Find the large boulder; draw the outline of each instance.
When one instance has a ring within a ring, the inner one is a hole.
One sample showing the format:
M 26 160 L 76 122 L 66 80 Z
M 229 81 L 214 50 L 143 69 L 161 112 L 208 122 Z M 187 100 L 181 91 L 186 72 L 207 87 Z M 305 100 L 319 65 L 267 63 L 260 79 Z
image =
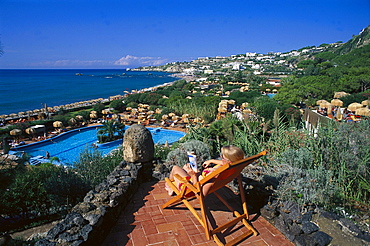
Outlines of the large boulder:
M 125 131 L 124 138 L 123 146 L 124 156 L 124 160 L 127 162 L 136 163 L 151 162 L 154 158 L 154 144 L 151 133 L 147 128 L 141 125 L 137 124 L 133 125 Z

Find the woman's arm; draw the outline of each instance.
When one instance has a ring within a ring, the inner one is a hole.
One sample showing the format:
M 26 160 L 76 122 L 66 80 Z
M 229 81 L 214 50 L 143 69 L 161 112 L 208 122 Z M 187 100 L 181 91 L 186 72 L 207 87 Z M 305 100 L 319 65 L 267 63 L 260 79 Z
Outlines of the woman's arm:
M 219 165 L 223 164 L 222 160 L 210 159 L 212 160 L 208 160 L 203 163 L 202 166 L 205 168 L 209 167 L 211 164 Z

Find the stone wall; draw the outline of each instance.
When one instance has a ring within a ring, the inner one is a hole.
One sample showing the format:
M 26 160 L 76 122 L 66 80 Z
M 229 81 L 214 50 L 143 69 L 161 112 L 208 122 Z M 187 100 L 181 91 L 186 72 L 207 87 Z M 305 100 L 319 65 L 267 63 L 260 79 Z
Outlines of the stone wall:
M 300 206 L 292 201 L 279 202 L 275 201 L 264 206 L 261 210 L 261 215 L 271 223 L 289 239 L 293 243 L 298 246 L 303 246 L 316 245 L 320 246 L 333 245 L 341 246 L 354 245 L 370 245 L 370 235 L 367 233 L 362 231 L 351 221 L 347 219 L 330 212 L 324 211 L 314 205 Z
M 123 161 L 114 170 L 103 182 L 95 187 L 95 189 L 88 192 L 81 203 L 77 204 L 67 216 L 63 220 L 48 231 L 45 238 L 38 241 L 35 245 L 39 246 L 54 245 L 100 245 L 109 233 L 112 226 L 114 225 L 119 214 L 122 210 L 129 202 L 132 196 L 137 190 L 141 183 L 146 182 L 150 177 L 152 166 L 152 162 L 142 163 L 130 163 Z

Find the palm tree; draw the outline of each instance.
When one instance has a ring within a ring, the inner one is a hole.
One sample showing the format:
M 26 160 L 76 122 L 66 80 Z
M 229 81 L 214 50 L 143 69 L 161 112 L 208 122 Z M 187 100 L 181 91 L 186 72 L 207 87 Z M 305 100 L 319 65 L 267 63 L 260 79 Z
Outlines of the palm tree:
M 116 121 L 111 120 L 103 123 L 103 126 L 97 131 L 99 142 L 107 142 L 111 141 L 115 139 L 115 135 L 117 134 L 118 138 L 122 138 L 124 134 L 125 130 L 125 125 L 121 123 Z

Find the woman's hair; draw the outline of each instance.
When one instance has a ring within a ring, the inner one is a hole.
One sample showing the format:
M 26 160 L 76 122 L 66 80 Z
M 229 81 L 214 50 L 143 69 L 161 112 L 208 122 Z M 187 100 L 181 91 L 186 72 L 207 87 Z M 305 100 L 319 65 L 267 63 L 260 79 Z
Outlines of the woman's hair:
M 244 159 L 245 155 L 243 150 L 235 146 L 231 145 L 227 146 L 223 146 L 221 149 L 221 152 L 224 157 L 225 158 L 232 162 L 238 161 L 239 160 Z

